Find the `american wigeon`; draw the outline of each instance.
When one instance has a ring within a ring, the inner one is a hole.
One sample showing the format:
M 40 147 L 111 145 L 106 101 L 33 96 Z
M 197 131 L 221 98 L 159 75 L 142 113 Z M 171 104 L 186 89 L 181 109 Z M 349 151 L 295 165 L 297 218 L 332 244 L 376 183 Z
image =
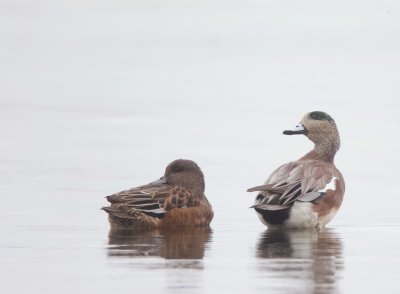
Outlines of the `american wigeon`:
M 101 208 L 109 214 L 109 221 L 112 229 L 153 228 L 193 227 L 202 226 L 208 226 L 213 218 L 213 212 L 212 207 L 204 194 L 205 186 L 204 177 L 202 172 L 197 164 L 190 160 L 179 159 L 170 163 L 166 168 L 164 176 L 158 180 L 142 186 L 137 187 L 111 195 L 106 197 L 111 204 L 111 206 Z
M 339 134 L 334 119 L 326 113 L 321 111 L 314 111 L 304 115 L 300 123 L 292 130 L 286 130 L 282 133 L 286 135 L 304 134 L 315 144 L 314 148 L 300 159 L 281 166 L 273 172 L 263 185 L 249 189 L 248 192 L 259 191 L 253 207 L 264 224 L 269 227 L 308 228 L 325 226 L 334 216 L 342 203 L 345 187 L 343 176 L 334 164 L 334 157 L 340 146 Z

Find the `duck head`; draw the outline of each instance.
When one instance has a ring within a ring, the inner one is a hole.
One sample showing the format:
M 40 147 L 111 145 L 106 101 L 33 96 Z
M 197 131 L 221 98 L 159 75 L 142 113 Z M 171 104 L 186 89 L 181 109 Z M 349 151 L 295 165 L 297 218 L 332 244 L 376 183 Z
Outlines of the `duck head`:
M 330 115 L 325 112 L 321 111 L 312 111 L 304 115 L 299 124 L 295 126 L 295 128 L 289 130 L 285 130 L 282 134 L 288 135 L 292 135 L 303 134 L 309 138 L 315 145 L 315 151 L 326 155 L 333 158 L 340 146 L 340 139 L 336 124 L 334 120 Z
M 205 189 L 205 185 L 204 176 L 199 166 L 192 160 L 179 159 L 172 162 L 166 167 L 165 172 L 163 177 L 156 181 L 149 183 L 152 184 L 168 184 L 174 186 L 180 186 L 186 188 L 190 190 L 197 191 L 203 193 Z

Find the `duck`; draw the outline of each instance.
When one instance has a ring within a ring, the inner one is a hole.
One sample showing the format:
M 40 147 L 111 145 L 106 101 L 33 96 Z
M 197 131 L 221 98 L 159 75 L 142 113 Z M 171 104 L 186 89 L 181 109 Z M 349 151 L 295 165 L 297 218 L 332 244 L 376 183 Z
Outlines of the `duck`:
M 163 176 L 159 179 L 148 184 L 136 187 L 116 193 L 106 197 L 110 205 L 102 208 L 108 215 L 111 231 L 131 229 L 145 229 L 164 228 L 173 229 L 179 227 L 208 227 L 213 219 L 214 213 L 211 205 L 204 193 L 205 189 L 204 175 L 199 166 L 193 160 L 177 159 L 170 163 L 166 168 Z
M 248 189 L 247 192 L 259 192 L 252 207 L 255 210 L 261 222 L 269 228 L 292 228 L 296 229 L 317 228 L 322 228 L 332 220 L 342 204 L 345 190 L 345 182 L 342 174 L 335 165 L 334 160 L 336 154 L 340 147 L 340 136 L 334 119 L 324 111 L 313 111 L 305 114 L 298 125 L 291 129 L 283 131 L 283 135 L 304 135 L 314 143 L 314 148 L 296 161 L 287 163 L 277 168 L 262 185 Z

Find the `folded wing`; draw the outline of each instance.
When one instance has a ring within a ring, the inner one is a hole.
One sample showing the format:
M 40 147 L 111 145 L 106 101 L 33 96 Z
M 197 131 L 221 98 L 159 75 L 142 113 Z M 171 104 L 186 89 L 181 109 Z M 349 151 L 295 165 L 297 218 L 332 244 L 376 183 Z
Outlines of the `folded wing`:
M 163 218 L 165 214 L 172 209 L 196 206 L 198 204 L 193 192 L 180 186 L 160 185 L 155 186 L 151 185 L 147 185 L 145 186 L 137 187 L 114 194 L 106 197 L 111 204 L 111 206 L 102 208 L 107 212 L 115 216 L 124 218 L 128 218 L 140 212 L 153 217 L 159 218 Z
M 266 208 L 266 204 L 271 210 L 273 205 L 275 210 L 280 207 L 285 208 L 289 205 L 292 205 L 295 201 L 308 202 L 316 202 L 325 196 L 328 189 L 335 190 L 336 177 L 334 175 L 334 171 L 317 161 L 305 161 L 303 162 L 295 162 L 286 164 L 278 168 L 263 185 L 252 188 L 248 190 L 249 192 L 256 191 L 262 192 L 257 197 L 254 207 L 262 207 Z

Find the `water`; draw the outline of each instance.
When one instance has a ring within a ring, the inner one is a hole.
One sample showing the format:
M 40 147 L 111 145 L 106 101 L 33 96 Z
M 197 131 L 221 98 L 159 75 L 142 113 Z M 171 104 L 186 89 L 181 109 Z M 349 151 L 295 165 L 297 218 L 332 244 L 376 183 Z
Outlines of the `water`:
M 0 189 L 2 224 L 0 228 L 0 293 L 129 293 L 141 291 L 167 293 L 377 293 L 399 293 L 397 279 L 400 273 L 400 222 L 397 192 L 400 140 L 399 95 L 400 58 L 399 54 L 400 6 L 394 1 L 341 1 L 330 4 L 313 1 L 302 2 L 228 1 L 137 1 L 97 2 L 88 1 L 0 1 Z M 324 232 L 268 232 L 250 208 L 255 195 L 246 192 L 247 188 L 260 184 L 279 165 L 299 157 L 312 147 L 304 137 L 281 136 L 282 130 L 295 125 L 305 111 L 326 110 L 338 123 L 343 144 L 335 162 L 346 178 L 345 200 L 339 213 Z M 215 217 L 210 230 L 137 232 L 129 236 L 109 236 L 106 214 L 99 209 L 106 204 L 105 195 L 160 178 L 167 163 L 177 158 L 191 158 L 201 166 L 206 178 L 206 195 L 214 207 Z

